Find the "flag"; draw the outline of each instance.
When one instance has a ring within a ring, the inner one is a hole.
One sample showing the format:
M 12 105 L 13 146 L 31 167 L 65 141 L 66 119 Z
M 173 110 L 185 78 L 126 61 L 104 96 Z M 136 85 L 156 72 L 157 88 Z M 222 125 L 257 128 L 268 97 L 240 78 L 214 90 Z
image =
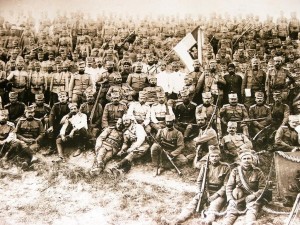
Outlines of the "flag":
M 192 32 L 187 34 L 173 49 L 177 54 L 186 66 L 187 67 L 189 71 L 193 71 L 193 63 L 194 59 L 193 58 L 189 52 L 195 45 L 197 45 L 198 57 L 200 63 L 202 64 L 202 54 L 203 38 L 203 34 L 202 30 L 199 29 L 198 25 Z

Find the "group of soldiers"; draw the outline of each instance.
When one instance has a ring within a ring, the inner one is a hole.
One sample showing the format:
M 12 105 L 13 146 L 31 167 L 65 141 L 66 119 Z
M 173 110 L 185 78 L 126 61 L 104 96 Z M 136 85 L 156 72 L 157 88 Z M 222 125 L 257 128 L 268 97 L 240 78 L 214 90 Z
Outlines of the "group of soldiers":
M 68 158 L 65 148 L 73 144 L 77 150 L 72 153 L 75 158 L 88 148 L 95 150 L 95 160 L 90 171 L 92 175 L 100 175 L 104 170 L 116 177 L 123 172 L 128 172 L 134 160 L 149 156 L 159 175 L 166 169 L 180 167 L 190 163 L 200 170 L 198 181 L 201 185 L 205 178 L 207 210 L 204 224 L 212 224 L 218 213 L 228 204 L 224 225 L 233 224 L 240 211 L 246 208 L 247 222 L 253 224 L 264 200 L 263 196 L 266 179 L 258 164 L 260 150 L 294 152 L 300 150 L 299 138 L 300 112 L 300 44 L 300 24 L 294 12 L 289 20 L 282 15 L 274 22 L 272 16 L 262 22 L 251 14 L 244 18 L 217 17 L 192 19 L 188 17 L 184 21 L 174 18 L 144 19 L 134 23 L 130 18 L 129 25 L 120 24 L 118 20 L 103 16 L 94 21 L 85 19 L 81 13 L 75 13 L 70 17 L 60 15 L 52 22 L 45 14 L 40 22 L 38 32 L 33 31 L 34 19 L 29 15 L 19 27 L 0 18 L 0 75 L 0 95 L 1 99 L 0 122 L 0 154 L 3 166 L 7 166 L 5 162 L 17 156 L 23 159 L 22 166 L 25 170 L 38 160 L 37 152 L 44 155 L 57 154 L 57 162 L 66 162 Z M 194 58 L 193 71 L 188 72 L 171 48 L 198 24 L 205 33 L 202 60 L 198 60 L 196 47 L 191 49 L 190 54 Z M 200 198 L 198 193 L 188 206 L 172 221 L 165 219 L 166 223 L 174 224 L 182 222 L 192 214 Z M 107 163 L 115 157 L 121 158 L 114 167 L 106 167 Z

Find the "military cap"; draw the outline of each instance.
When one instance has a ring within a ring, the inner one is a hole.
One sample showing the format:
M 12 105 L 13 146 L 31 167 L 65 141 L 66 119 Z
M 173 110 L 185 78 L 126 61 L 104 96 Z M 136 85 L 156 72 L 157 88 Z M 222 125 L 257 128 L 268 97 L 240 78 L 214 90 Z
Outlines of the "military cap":
M 189 91 L 185 89 L 186 90 L 181 90 L 180 93 L 181 97 L 184 97 L 189 96 Z
M 228 68 L 234 68 L 235 70 L 236 66 L 232 63 L 229 63 L 227 67 Z
M 123 65 L 131 66 L 131 63 L 128 61 L 124 61 Z
M 208 65 L 206 65 L 203 67 L 204 71 L 209 71 L 210 69 Z
M 255 96 L 256 98 L 260 97 L 264 97 L 264 93 L 261 91 L 257 91 L 256 93 L 255 91 Z
M 219 147 L 213 145 L 209 145 L 208 149 L 209 147 L 209 154 L 221 154 Z
M 9 94 L 9 98 L 18 98 L 18 93 L 16 92 L 10 92 Z
M 218 62 L 214 59 L 210 59 L 212 60 L 209 60 L 209 64 L 216 63 Z
M 239 157 L 241 160 L 244 156 L 249 155 L 253 158 L 253 151 L 251 149 L 243 148 L 245 149 L 241 148 L 243 149 L 239 151 Z
M 129 120 L 127 119 L 134 121 L 135 119 L 133 115 L 127 113 L 123 115 L 122 120 Z
M 118 92 L 111 92 L 111 97 L 114 98 L 120 97 L 120 93 Z
M 75 107 L 77 108 L 77 104 L 75 103 L 69 103 L 68 105 L 69 109 L 71 109 Z
M 147 96 L 145 91 L 140 91 L 139 94 L 140 99 L 141 97 L 146 98 Z
M 63 91 L 58 93 L 58 97 L 64 96 L 68 96 L 67 92 Z
M 275 61 L 278 60 L 282 61 L 282 57 L 278 56 L 276 56 L 272 59 Z
M 165 94 L 162 92 L 157 92 L 157 96 L 158 98 L 161 97 L 165 97 Z
M 31 106 L 27 106 L 25 110 L 25 112 L 34 112 L 35 110 L 35 105 L 29 105 Z
M 173 115 L 166 115 L 165 118 L 166 123 L 168 121 L 174 121 L 175 120 L 175 116 Z
M 230 93 L 229 95 L 228 93 L 228 98 L 237 98 L 238 97 L 236 93 Z
M 85 62 L 81 60 L 81 61 L 78 62 L 78 66 L 85 66 Z
M 228 127 L 231 126 L 237 127 L 237 122 L 231 121 L 230 120 L 227 124 Z
M 36 61 L 34 64 L 35 67 L 40 67 L 40 65 L 41 67 L 40 62 Z
M 148 80 L 149 81 L 153 79 L 157 80 L 157 79 L 156 75 L 152 74 L 149 74 L 147 78 Z
M 211 92 L 203 92 L 202 94 L 202 98 L 211 98 L 212 97 Z
M 281 93 L 282 94 L 280 90 L 274 90 L 272 94 L 273 94 L 273 97 L 281 97 Z
M 1 109 L 0 111 L 0 115 L 3 116 L 8 116 L 9 115 L 9 111 L 6 109 Z
M 36 94 L 35 97 L 36 100 L 44 100 L 44 94 L 40 93 L 42 94 Z

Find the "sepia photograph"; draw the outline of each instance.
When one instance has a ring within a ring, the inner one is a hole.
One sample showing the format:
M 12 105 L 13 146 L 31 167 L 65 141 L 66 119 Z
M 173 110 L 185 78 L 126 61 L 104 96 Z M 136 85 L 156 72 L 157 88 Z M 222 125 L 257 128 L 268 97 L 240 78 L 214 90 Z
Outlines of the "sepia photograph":
M 0 225 L 212 225 L 300 225 L 300 0 L 294 0 L 139 0 L 0 0 Z

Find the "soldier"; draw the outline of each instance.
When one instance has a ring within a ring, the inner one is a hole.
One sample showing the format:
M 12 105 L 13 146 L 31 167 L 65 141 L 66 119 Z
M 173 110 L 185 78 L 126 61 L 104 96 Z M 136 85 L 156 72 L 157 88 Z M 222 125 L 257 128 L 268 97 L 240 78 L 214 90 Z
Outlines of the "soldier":
M 146 104 L 150 106 L 151 106 L 156 103 L 157 103 L 157 93 L 159 93 L 159 92 L 164 94 L 164 90 L 159 86 L 157 86 L 157 79 L 155 75 L 154 74 L 150 74 L 147 79 L 148 79 L 149 86 L 144 88 L 143 90 L 145 93 L 147 97 L 147 101 Z
M 252 121 L 250 128 L 251 126 L 250 132 L 252 137 L 254 136 L 261 130 L 267 126 L 271 123 L 271 110 L 269 106 L 264 103 L 264 93 L 262 92 L 257 91 L 256 93 L 255 91 L 255 102 L 257 103 L 249 107 L 249 118 L 252 119 L 261 119 L 263 120 Z
M 224 151 L 226 159 L 226 161 L 231 162 L 229 163 L 235 162 L 237 161 L 239 152 L 243 149 L 247 147 L 248 148 L 252 148 L 252 144 L 248 137 L 247 136 L 243 134 L 237 133 L 237 123 L 235 122 L 228 122 L 227 129 L 228 134 L 223 137 L 221 141 L 221 146 L 223 146 Z
M 121 171 L 122 172 L 126 172 L 131 169 L 132 161 L 141 157 L 146 154 L 150 147 L 146 140 L 147 135 L 145 131 L 141 125 L 134 122 L 134 118 L 131 115 L 125 114 L 122 119 L 123 119 L 123 124 L 125 129 L 123 137 L 124 141 L 121 148 L 121 152 L 120 150 L 117 155 L 120 156 L 126 154 L 126 157 L 124 158 L 115 166 L 110 169 L 110 172 L 114 174 L 115 175 L 119 175 Z
M 196 86 L 200 77 L 201 74 L 200 67 L 201 66 L 199 60 L 194 60 L 193 63 L 194 71 L 193 71 L 188 74 L 187 73 L 187 77 L 193 78 L 192 79 L 192 83 Z
M 26 102 L 25 96 L 28 82 L 28 73 L 25 71 L 23 69 L 24 62 L 20 60 L 18 60 L 16 64 L 17 66 L 17 70 L 11 71 L 11 72 L 6 79 L 12 83 L 12 91 L 18 93 L 18 97 L 19 101 L 24 102 Z
M 289 120 L 287 125 L 285 126 L 280 126 L 278 130 L 276 131 L 275 140 L 275 144 L 274 148 L 277 151 L 293 152 L 298 151 L 300 150 L 299 137 L 298 133 L 295 129 L 298 125 L 299 124 L 299 120 L 298 116 L 293 115 L 289 115 Z
M 167 96 L 169 100 L 170 99 L 177 99 L 180 90 L 181 91 L 183 89 L 184 85 L 184 79 L 186 75 L 179 70 L 180 68 L 179 63 L 175 61 L 173 63 L 172 61 L 172 66 L 170 76 L 169 74 L 170 79 L 171 79 L 169 84 L 172 91 L 172 93 Z
M 34 107 L 35 109 L 35 118 L 40 119 L 42 122 L 44 126 L 44 127 L 46 131 L 49 127 L 49 117 L 51 109 L 49 105 L 45 103 L 44 102 L 44 94 L 36 94 L 35 97 Z
M 34 118 L 34 114 L 35 114 L 34 110 L 34 106 L 28 106 L 25 111 L 25 117 L 20 119 L 17 124 L 16 127 L 16 133 L 17 137 L 21 142 L 23 150 L 24 149 L 28 148 L 32 151 L 39 151 L 39 148 L 43 139 L 45 132 L 42 122 L 38 119 Z
M 85 93 L 87 102 L 83 103 L 80 107 L 80 112 L 81 112 L 87 115 L 88 121 L 88 133 L 92 140 L 95 140 L 99 133 L 101 128 L 101 123 L 103 111 L 103 109 L 102 105 L 98 102 L 96 103 L 94 95 L 92 91 L 86 91 Z M 94 111 L 93 110 L 95 106 L 94 114 L 92 115 L 90 114 Z
M 164 94 L 160 92 L 158 94 L 157 92 L 158 104 L 153 105 L 151 108 L 151 120 L 150 124 L 151 128 L 155 129 L 156 132 L 160 129 L 165 127 L 165 116 L 168 115 L 174 115 L 172 108 L 165 103 L 166 99 Z
M 127 106 L 124 104 L 120 102 L 120 96 L 119 92 L 112 92 L 111 95 L 111 103 L 106 104 L 104 108 L 102 119 L 102 128 L 105 128 L 109 126 L 114 126 L 119 118 L 123 118 L 122 117 L 125 113 L 127 110 Z
M 228 94 L 230 94 L 232 92 L 236 93 L 240 103 L 241 101 L 242 103 L 242 77 L 236 74 L 235 71 L 235 65 L 231 63 L 228 66 L 228 74 L 225 74 L 224 77 L 226 84 L 224 88 L 224 103 L 228 103 Z
M 129 75 L 126 82 L 130 85 L 135 92 L 134 96 L 132 97 L 136 100 L 138 99 L 138 95 L 139 91 L 141 91 L 146 87 L 147 83 L 147 74 L 142 72 L 143 65 L 141 63 L 137 63 L 136 66 L 135 73 L 133 73 L 129 74 Z
M 59 97 L 58 96 L 60 92 L 68 92 L 69 90 L 69 80 L 66 74 L 62 73 L 62 66 L 63 65 L 59 64 L 57 66 L 57 71 L 56 73 L 52 73 L 50 84 L 50 99 L 49 101 L 51 106 L 58 102 Z
M 76 103 L 69 103 L 68 108 L 69 106 L 70 112 L 70 113 L 66 115 L 62 118 L 61 122 L 63 125 L 60 131 L 60 133 L 57 139 L 56 140 L 56 145 L 58 153 L 59 161 L 65 162 L 65 159 L 63 150 L 63 145 L 71 142 L 75 144 L 77 148 L 77 150 L 73 153 L 73 157 L 76 157 L 80 155 L 86 143 L 88 135 L 87 132 L 88 127 L 87 122 L 87 118 L 86 114 L 82 113 L 79 111 Z
M 191 102 L 189 96 L 189 92 L 184 90 L 180 92 L 180 95 L 183 101 L 177 104 L 175 107 L 174 113 L 176 117 L 176 121 L 175 128 L 177 129 L 184 134 L 184 139 L 185 141 L 189 139 L 191 134 L 195 132 L 197 130 L 197 126 L 195 126 L 196 121 L 195 112 L 197 106 L 195 103 Z
M 106 95 L 106 98 L 110 103 L 111 99 L 111 93 L 114 92 L 119 92 L 121 97 L 120 103 L 121 102 L 126 105 L 130 105 L 129 104 L 133 99 L 133 97 L 132 97 L 135 93 L 133 89 L 126 83 L 122 83 L 122 78 L 120 74 L 118 73 L 116 73 L 113 75 L 114 79 L 114 83 L 108 90 L 108 91 Z
M 91 77 L 87 74 L 85 72 L 85 62 L 80 62 L 79 65 L 79 71 L 71 76 L 69 88 L 69 101 L 73 103 L 75 103 L 79 105 L 84 102 L 84 92 L 88 89 L 92 89 L 93 82 L 92 81 Z
M 238 216 L 237 211 L 241 211 L 246 209 L 246 219 L 245 217 L 246 224 L 255 224 L 258 213 L 261 208 L 262 204 L 262 196 L 266 181 L 265 177 L 262 171 L 257 167 L 253 166 L 254 159 L 251 151 L 244 151 L 239 154 L 240 161 L 241 161 L 240 165 L 232 170 L 229 177 L 226 187 L 226 193 L 228 205 L 226 215 L 224 219 L 223 225 L 233 225 Z
M 98 175 L 104 170 L 105 166 L 112 158 L 114 156 L 120 151 L 123 143 L 123 125 L 122 120 L 123 119 L 119 118 L 115 126 L 108 127 L 103 130 L 103 131 L 98 137 L 96 141 L 95 150 L 96 154 L 95 158 L 95 162 L 90 172 L 93 175 Z
M 288 86 L 294 82 L 294 78 L 291 76 L 290 72 L 282 67 L 282 58 L 279 56 L 275 56 L 274 59 L 275 64 L 273 69 L 269 69 L 267 73 L 266 82 L 265 86 L 267 95 L 269 96 L 276 90 L 281 92 L 283 101 L 287 101 L 288 91 Z
M 254 98 L 255 92 L 263 90 L 265 90 L 266 73 L 260 68 L 259 69 L 260 63 L 259 59 L 255 58 L 254 58 L 252 59 L 251 60 L 251 69 L 246 71 L 244 79 L 243 78 L 242 90 L 244 90 L 243 97 L 244 95 L 244 103 L 248 108 L 255 103 Z
M 0 147 L 1 151 L 0 154 L 0 158 L 2 158 L 4 165 L 2 166 L 6 167 L 7 166 L 5 162 L 10 159 L 17 154 L 18 155 L 26 159 L 25 165 L 30 163 L 32 158 L 32 154 L 24 149 L 23 151 L 22 151 L 20 142 L 17 140 L 16 135 L 14 131 L 15 129 L 15 125 L 11 122 L 8 121 L 8 110 L 0 110 Z
M 37 94 L 44 94 L 45 90 L 46 84 L 45 74 L 42 72 L 40 70 L 41 67 L 39 62 L 35 62 L 35 70 L 34 72 L 30 74 L 29 80 L 29 84 L 30 92 L 31 93 L 29 97 L 30 103 L 33 103 L 34 99 L 34 96 Z
M 282 93 L 279 91 L 277 90 L 273 92 L 273 97 L 274 103 L 270 104 L 271 113 L 272 117 L 272 125 L 274 128 L 274 130 L 276 130 L 281 126 L 285 126 L 288 121 L 288 117 L 290 113 L 290 109 L 288 105 L 287 105 L 282 102 L 283 98 L 282 97 Z
M 239 121 L 240 123 L 239 130 L 241 129 L 243 133 L 244 134 L 248 136 L 249 136 L 248 127 L 243 121 L 249 119 L 248 113 L 247 110 L 243 104 L 239 104 L 238 101 L 238 95 L 235 93 L 233 93 L 228 95 L 229 100 L 229 104 L 224 105 L 220 110 L 220 115 L 223 128 L 224 131 L 226 126 L 229 121 Z
M 221 153 L 218 147 L 213 147 L 213 146 L 209 148 L 209 164 L 207 169 L 209 172 L 207 173 L 206 180 L 204 181 L 205 173 L 205 164 L 202 165 L 197 180 L 197 185 L 200 191 L 202 183 L 205 182 L 205 190 L 203 198 L 201 199 L 201 203 L 200 207 L 203 208 L 205 202 L 208 206 L 206 210 L 206 217 L 201 224 L 206 225 L 212 225 L 212 223 L 216 218 L 216 213 L 220 212 L 226 204 L 226 194 L 225 189 L 228 178 L 230 171 L 229 165 L 220 161 L 221 157 Z M 198 193 L 181 212 L 175 219 L 169 220 L 162 218 L 162 222 L 163 221 L 170 225 L 182 223 L 192 216 L 196 209 L 199 201 L 200 194 Z
M 24 115 L 25 108 L 25 104 L 22 102 L 20 102 L 16 99 L 18 99 L 18 93 L 16 92 L 10 92 L 9 95 L 9 99 L 10 103 L 9 103 L 3 107 L 8 110 L 9 114 L 9 121 L 14 123 L 16 124 L 20 117 Z
M 174 127 L 175 117 L 174 115 L 166 115 L 165 118 L 166 127 L 159 129 L 157 133 L 155 139 L 160 143 L 154 143 L 151 147 L 151 156 L 153 164 L 158 167 L 158 176 L 166 169 L 172 167 L 166 155 L 167 153 L 171 157 L 176 165 L 181 166 L 187 163 L 187 159 L 182 153 L 184 146 L 184 141 L 182 133 Z M 163 149 L 167 152 L 162 153 Z
M 142 125 L 144 128 L 147 134 L 148 134 L 151 132 L 150 121 L 151 110 L 150 106 L 145 104 L 147 100 L 147 97 L 145 92 L 141 91 L 139 93 L 139 101 L 137 102 L 132 102 L 129 107 L 128 110 L 127 114 L 129 115 L 133 115 L 134 119 L 135 117 L 135 122 Z

